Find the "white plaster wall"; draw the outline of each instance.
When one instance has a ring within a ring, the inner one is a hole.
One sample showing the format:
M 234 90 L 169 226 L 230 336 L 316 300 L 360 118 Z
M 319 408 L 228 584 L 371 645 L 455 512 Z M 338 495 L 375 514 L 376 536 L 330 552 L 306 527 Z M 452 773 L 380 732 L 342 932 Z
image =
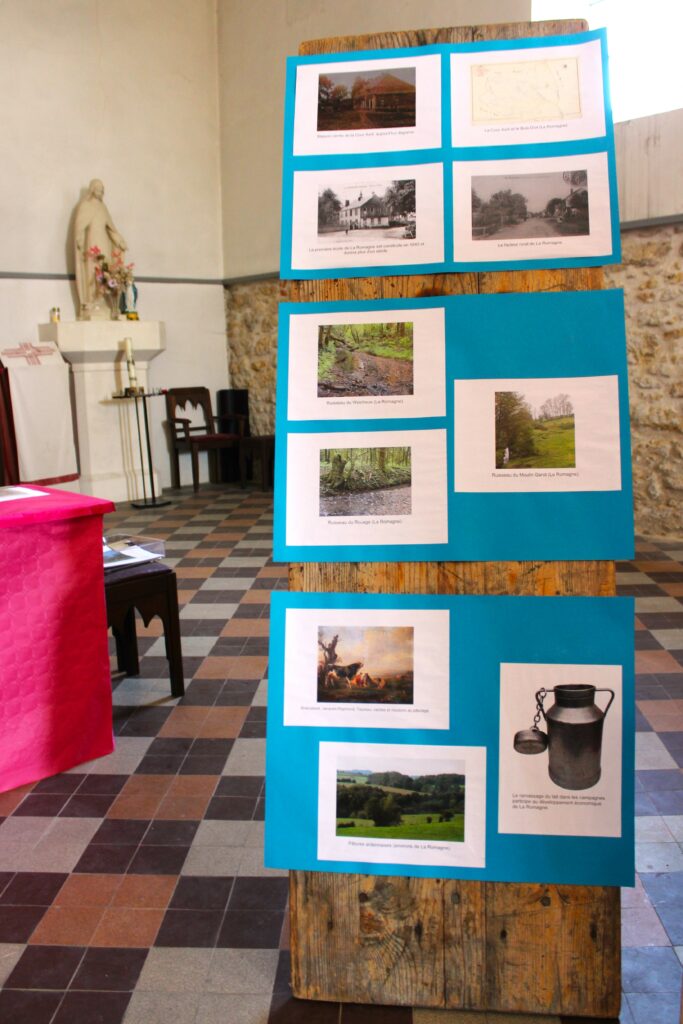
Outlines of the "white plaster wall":
M 138 276 L 221 281 L 222 255 L 216 16 L 215 0 L 13 0 L 0 0 L 0 133 L 2 141 L 2 186 L 0 193 L 0 273 L 63 274 L 74 271 L 70 234 L 74 208 L 90 178 L 101 177 L 106 187 L 105 201 L 128 246 Z M 154 283 L 139 283 L 141 318 L 162 320 L 166 327 L 167 351 L 151 365 L 151 385 L 196 384 L 216 388 L 228 384 L 222 285 Z M 37 338 L 37 323 L 47 321 L 50 307 L 60 305 L 63 320 L 75 319 L 75 288 L 67 280 L 0 279 L 0 346 Z M 169 462 L 162 428 L 164 401 L 152 403 L 155 461 L 163 483 L 169 483 Z M 184 479 L 190 482 L 189 467 L 182 466 Z
M 273 272 L 279 267 L 280 193 L 285 57 L 296 54 L 300 43 L 308 39 L 382 31 L 531 20 L 531 0 L 333 0 L 218 0 L 224 262 L 226 278 Z
M 127 242 L 138 273 L 154 276 L 221 277 L 221 238 L 217 215 L 220 208 L 215 6 L 212 0 L 26 0 L 4 0 L 0 5 L 0 130 L 3 154 L 0 199 L 0 271 L 61 272 L 74 269 L 66 241 L 71 215 L 82 189 L 93 176 L 103 178 L 109 210 Z

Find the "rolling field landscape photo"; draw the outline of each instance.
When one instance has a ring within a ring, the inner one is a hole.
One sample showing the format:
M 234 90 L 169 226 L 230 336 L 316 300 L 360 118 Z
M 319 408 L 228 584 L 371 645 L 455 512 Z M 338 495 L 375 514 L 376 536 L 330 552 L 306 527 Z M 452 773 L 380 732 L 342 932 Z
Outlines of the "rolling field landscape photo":
M 548 397 L 537 406 L 533 404 L 532 397 L 520 390 L 495 392 L 495 469 L 536 468 L 576 468 L 575 424 L 574 408 L 569 395 L 561 393 Z
M 376 772 L 369 769 L 337 770 L 337 805 L 336 836 L 350 838 L 382 838 L 386 839 L 460 842 L 464 840 L 465 818 L 465 774 L 449 772 L 423 775 L 391 771 Z

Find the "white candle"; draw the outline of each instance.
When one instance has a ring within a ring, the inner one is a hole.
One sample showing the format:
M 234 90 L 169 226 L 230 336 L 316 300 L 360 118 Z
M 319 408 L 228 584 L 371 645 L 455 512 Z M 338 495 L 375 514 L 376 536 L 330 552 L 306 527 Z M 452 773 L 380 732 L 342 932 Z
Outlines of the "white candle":
M 124 341 L 126 360 L 130 362 L 133 358 L 132 347 L 132 339 L 128 336 Z
M 126 355 L 127 367 L 129 382 L 129 386 L 131 389 L 136 388 L 138 383 L 136 374 L 135 365 L 132 348 L 132 339 L 128 337 L 124 339 L 124 343 Z

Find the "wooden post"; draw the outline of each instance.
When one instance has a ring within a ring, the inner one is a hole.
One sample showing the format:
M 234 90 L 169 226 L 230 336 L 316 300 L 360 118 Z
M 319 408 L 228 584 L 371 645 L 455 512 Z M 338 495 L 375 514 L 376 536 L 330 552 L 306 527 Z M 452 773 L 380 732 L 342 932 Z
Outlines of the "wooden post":
M 290 876 L 292 987 L 297 998 L 413 1006 L 607 1017 L 618 1017 L 620 1005 L 620 911 L 619 888 L 460 881 L 294 871 Z M 291 564 L 289 586 L 294 591 L 612 596 L 615 592 L 614 562 L 575 562 Z M 601 289 L 604 280 L 601 268 L 474 273 L 287 282 L 282 292 L 289 301 L 328 301 L 353 299 L 414 298 L 435 295 Z M 312 41 L 301 44 L 301 55 L 574 33 L 587 29 L 585 21 L 573 20 L 395 32 Z

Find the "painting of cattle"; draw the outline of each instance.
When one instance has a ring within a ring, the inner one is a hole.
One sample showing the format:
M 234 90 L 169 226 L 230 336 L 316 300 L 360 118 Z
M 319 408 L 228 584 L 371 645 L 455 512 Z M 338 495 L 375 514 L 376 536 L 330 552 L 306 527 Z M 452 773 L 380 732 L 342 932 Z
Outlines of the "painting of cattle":
M 342 626 L 337 628 L 321 626 L 318 631 L 317 700 L 321 703 L 413 704 L 414 671 L 413 667 L 414 627 L 381 626 L 355 627 Z

